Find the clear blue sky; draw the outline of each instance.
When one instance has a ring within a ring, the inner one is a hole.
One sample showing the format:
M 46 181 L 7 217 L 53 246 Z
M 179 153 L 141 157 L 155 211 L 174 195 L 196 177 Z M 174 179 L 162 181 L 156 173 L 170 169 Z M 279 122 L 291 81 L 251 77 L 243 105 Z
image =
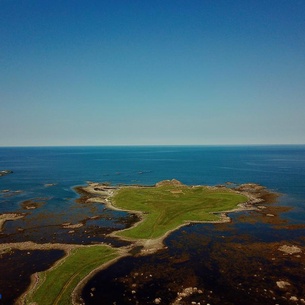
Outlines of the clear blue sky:
M 45 145 L 106 145 L 207 144 L 305 144 L 305 0 L 234 0 L 200 0 L 120 0 L 99 1 L 63 0 L 0 0 L 0 146 Z

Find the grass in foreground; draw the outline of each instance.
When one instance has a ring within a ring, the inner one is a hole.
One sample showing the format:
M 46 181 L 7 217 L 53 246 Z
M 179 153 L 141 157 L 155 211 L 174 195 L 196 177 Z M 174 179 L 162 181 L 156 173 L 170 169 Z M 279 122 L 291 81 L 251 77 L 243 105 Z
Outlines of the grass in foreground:
M 45 271 L 40 273 L 40 280 L 41 282 L 38 286 L 26 299 L 26 304 L 31 304 L 33 301 L 40 305 L 56 305 L 54 304 L 63 305 L 71 305 L 71 294 L 79 282 L 93 270 L 105 263 L 118 256 L 116 250 L 106 246 L 92 246 L 88 247 L 76 248 L 71 253 L 64 261 L 51 270 Z
M 116 234 L 133 239 L 139 239 L 158 238 L 170 231 L 189 221 L 212 221 L 219 220 L 219 216 L 211 213 L 226 211 L 236 208 L 238 204 L 247 201 L 247 197 L 233 192 L 226 189 L 213 189 L 202 186 L 202 187 L 173 186 L 167 185 L 166 186 L 141 188 L 127 187 L 120 189 L 113 199 L 113 203 L 116 207 L 128 210 L 134 210 L 143 212 L 144 216 L 144 220 L 136 226 Z

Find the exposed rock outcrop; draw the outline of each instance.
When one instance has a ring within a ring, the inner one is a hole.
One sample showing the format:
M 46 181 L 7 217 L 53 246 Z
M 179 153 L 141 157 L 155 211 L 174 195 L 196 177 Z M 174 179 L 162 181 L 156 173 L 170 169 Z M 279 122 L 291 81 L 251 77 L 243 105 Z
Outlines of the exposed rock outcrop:
M 155 184 L 156 187 L 169 186 L 183 186 L 183 184 L 179 181 L 175 179 L 171 179 L 173 180 L 164 180 L 159 182 Z
M 13 171 L 9 170 L 0 170 L 0 177 L 13 173 Z

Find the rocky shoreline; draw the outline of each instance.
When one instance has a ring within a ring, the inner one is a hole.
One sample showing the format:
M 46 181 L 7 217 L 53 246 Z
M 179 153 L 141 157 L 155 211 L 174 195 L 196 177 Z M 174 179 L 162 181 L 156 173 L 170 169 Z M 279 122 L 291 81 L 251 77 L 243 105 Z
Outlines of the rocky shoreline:
M 143 256 L 154 253 L 164 247 L 164 239 L 174 231 L 193 222 L 189 221 L 180 226 L 168 231 L 165 235 L 154 239 L 132 240 L 125 237 L 119 236 L 114 232 L 110 234 L 111 236 L 132 242 L 130 246 L 125 247 L 121 249 L 121 256 L 112 262 L 108 262 L 105 266 L 101 266 L 97 269 L 93 270 L 75 289 L 73 295 L 73 304 L 79 304 L 77 300 L 82 288 L 91 277 L 98 271 L 104 269 L 114 262 L 118 259 L 127 255 Z M 219 221 L 202 221 L 202 223 L 224 223 L 232 221 L 227 213 L 251 210 L 261 210 L 265 207 L 261 205 L 265 200 L 265 197 L 271 196 L 272 193 L 268 191 L 265 187 L 252 183 L 237 186 L 230 191 L 245 195 L 248 199 L 245 203 L 240 204 L 237 209 L 216 213 L 221 216 Z M 75 188 L 80 195 L 78 202 L 84 204 L 92 202 L 96 202 L 104 204 L 111 209 L 123 211 L 112 204 L 111 199 L 118 190 L 127 186 L 114 186 L 104 183 L 100 183 L 88 182 L 87 186 Z M 7 249 L 18 249 L 22 250 L 31 249 L 63 249 L 66 253 L 66 258 L 72 249 L 81 245 L 37 244 L 30 242 L 23 242 L 25 243 L 2 244 L 0 250 L 4 251 Z M 5 221 L 17 219 L 26 216 L 19 214 L 2 214 L 0 217 L 0 225 L 2 219 L 2 226 Z M 183 185 L 178 181 L 173 179 L 160 182 L 153 187 L 158 187 L 163 184 L 175 184 Z M 143 212 L 126 210 L 129 213 L 138 215 L 140 221 L 132 225 L 137 226 L 143 219 Z M 64 223 L 63 226 L 68 229 L 72 229 L 81 225 L 79 224 Z M 225 186 L 210 187 L 217 190 Z M 141 188 L 142 186 L 136 185 L 135 188 Z M 25 292 L 28 293 L 32 286 Z M 37 281 L 38 276 L 36 274 L 36 279 Z M 200 221 L 194 222 L 199 223 Z
M 22 218 L 26 216 L 26 214 L 16 213 L 3 213 L 5 214 L 0 214 L 0 232 L 1 232 L 6 221 L 12 221 Z

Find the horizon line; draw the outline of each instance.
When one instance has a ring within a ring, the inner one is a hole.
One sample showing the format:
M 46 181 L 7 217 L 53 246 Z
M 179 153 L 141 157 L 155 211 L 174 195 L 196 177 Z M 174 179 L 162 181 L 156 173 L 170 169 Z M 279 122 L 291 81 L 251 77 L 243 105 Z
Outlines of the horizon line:
M 112 144 L 94 145 L 90 144 L 86 145 L 10 145 L 4 146 L 0 145 L 0 148 L 40 148 L 63 147 L 67 148 L 72 147 L 70 148 L 85 147 L 217 147 L 222 146 L 220 147 L 249 146 L 304 146 L 305 144 L 305 143 L 293 143 L 295 144 L 287 143 L 283 143 L 263 144 L 249 143 L 247 144 Z

